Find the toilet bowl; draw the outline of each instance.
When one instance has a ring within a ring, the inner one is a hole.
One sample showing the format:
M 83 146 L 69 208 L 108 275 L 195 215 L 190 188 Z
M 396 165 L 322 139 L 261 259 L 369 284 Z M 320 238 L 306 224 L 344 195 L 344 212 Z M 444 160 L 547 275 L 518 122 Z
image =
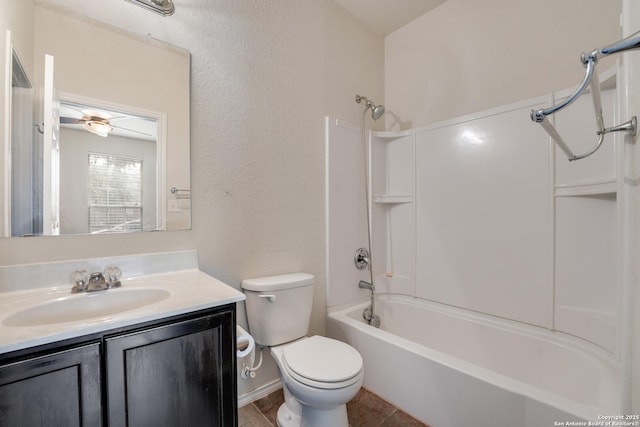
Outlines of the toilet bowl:
M 314 427 L 348 427 L 346 403 L 356 395 L 363 383 L 362 357 L 354 348 L 342 342 L 321 336 L 312 336 L 283 345 L 271 348 L 271 353 L 276 362 L 285 393 L 285 403 L 278 409 L 278 426 L 283 427 L 305 426 Z
M 357 350 L 345 343 L 321 336 L 307 337 L 313 297 L 313 276 L 305 273 L 296 273 L 244 280 L 241 285 L 246 294 L 246 308 L 250 332 L 257 344 L 271 348 L 271 354 L 278 366 L 278 371 L 284 390 L 285 402 L 278 410 L 278 426 L 283 427 L 348 427 L 346 403 L 356 395 L 363 383 L 363 361 Z

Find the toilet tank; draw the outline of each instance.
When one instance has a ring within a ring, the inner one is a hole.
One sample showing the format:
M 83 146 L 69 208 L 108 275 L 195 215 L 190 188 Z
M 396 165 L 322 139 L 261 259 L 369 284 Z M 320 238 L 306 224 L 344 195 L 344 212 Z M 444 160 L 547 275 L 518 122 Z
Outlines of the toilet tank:
M 291 341 L 305 336 L 308 332 L 313 298 L 313 275 L 306 273 L 293 273 L 282 275 L 243 280 L 241 284 L 246 296 L 245 301 L 250 333 L 258 344 L 265 346 L 274 346 Z

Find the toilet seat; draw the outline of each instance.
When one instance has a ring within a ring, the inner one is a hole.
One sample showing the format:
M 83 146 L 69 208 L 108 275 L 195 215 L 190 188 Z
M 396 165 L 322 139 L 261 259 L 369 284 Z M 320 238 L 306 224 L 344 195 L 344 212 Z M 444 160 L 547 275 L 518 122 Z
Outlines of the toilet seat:
M 283 347 L 282 352 L 283 365 L 289 374 L 300 383 L 313 387 L 323 389 L 335 389 L 347 387 L 357 382 L 362 371 L 363 362 L 359 353 L 352 346 L 336 340 L 320 336 L 313 336 L 290 344 Z

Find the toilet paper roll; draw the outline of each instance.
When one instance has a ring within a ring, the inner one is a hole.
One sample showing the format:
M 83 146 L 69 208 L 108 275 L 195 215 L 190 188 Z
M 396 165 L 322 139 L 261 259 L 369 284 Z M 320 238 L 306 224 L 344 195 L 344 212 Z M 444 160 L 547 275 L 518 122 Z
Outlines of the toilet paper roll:
M 236 354 L 238 358 L 242 358 L 249 355 L 253 356 L 255 348 L 255 342 L 253 337 L 246 331 L 238 325 L 236 326 L 237 344 L 237 350 Z M 254 360 L 254 357 L 250 357 L 250 359 Z

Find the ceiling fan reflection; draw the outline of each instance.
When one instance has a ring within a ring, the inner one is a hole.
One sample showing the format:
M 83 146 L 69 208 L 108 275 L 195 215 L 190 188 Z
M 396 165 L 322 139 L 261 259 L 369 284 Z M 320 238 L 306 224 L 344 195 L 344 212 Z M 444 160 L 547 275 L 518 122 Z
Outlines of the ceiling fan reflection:
M 112 115 L 98 111 L 75 108 L 68 104 L 64 104 L 69 108 L 83 115 L 81 118 L 69 117 L 60 117 L 60 124 L 73 124 L 82 125 L 84 129 L 102 137 L 106 137 L 115 129 L 136 133 L 148 137 L 152 137 L 152 134 L 129 128 L 115 125 L 112 121 L 122 118 L 127 118 L 127 115 L 113 117 Z

